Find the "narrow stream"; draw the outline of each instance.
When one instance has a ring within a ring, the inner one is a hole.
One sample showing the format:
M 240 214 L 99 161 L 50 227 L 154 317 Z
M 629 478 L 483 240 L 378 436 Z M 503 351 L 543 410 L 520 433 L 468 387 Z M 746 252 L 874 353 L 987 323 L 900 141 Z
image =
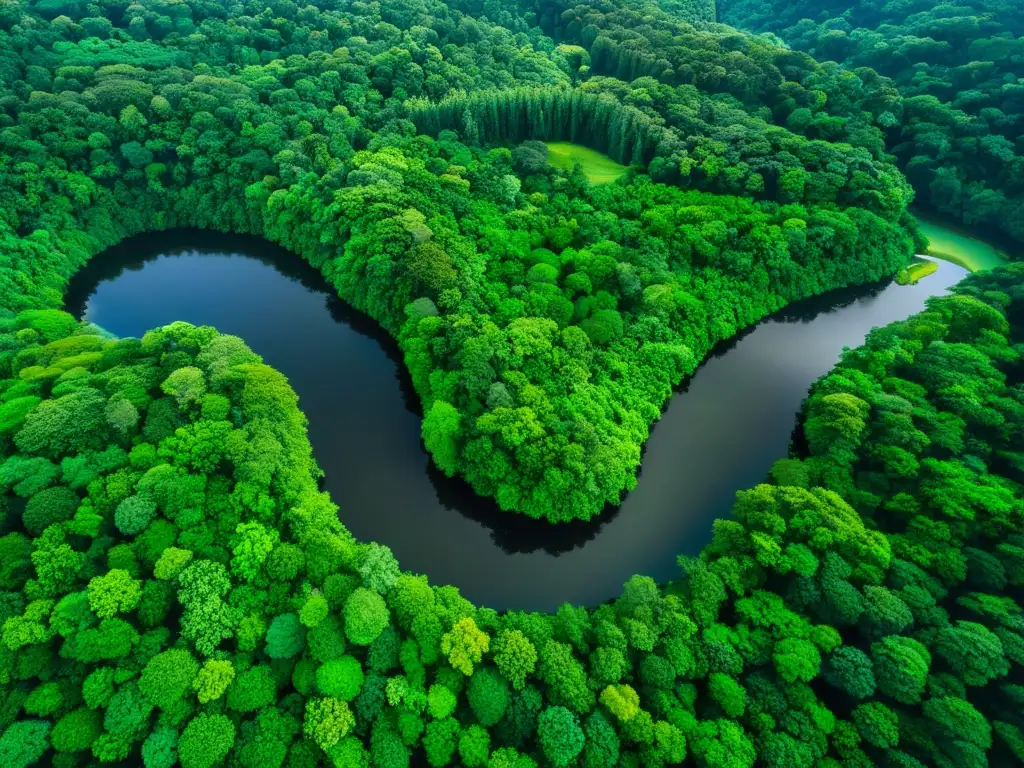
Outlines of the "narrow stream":
M 596 521 L 554 527 L 501 512 L 492 501 L 474 495 L 464 482 L 446 479 L 434 470 L 420 442 L 420 410 L 394 342 L 371 321 L 339 301 L 319 274 L 294 255 L 260 239 L 194 231 L 174 231 L 136 237 L 95 258 L 72 282 L 65 302 L 69 311 L 121 336 L 135 336 L 176 320 L 213 325 L 224 333 L 239 335 L 269 364 L 285 373 L 299 396 L 317 461 L 326 473 L 326 485 L 353 535 L 389 545 L 405 569 L 428 574 L 433 584 L 454 584 L 472 601 L 498 609 L 552 610 L 562 603 L 596 604 L 618 593 L 623 582 L 636 572 L 662 580 L 676 575 L 676 554 L 697 554 L 710 538 L 712 520 L 728 514 L 736 490 L 761 482 L 774 460 L 785 455 L 800 405 L 811 383 L 834 365 L 843 347 L 860 345 L 869 330 L 921 311 L 927 297 L 942 293 L 966 274 L 963 268 L 943 262 L 936 273 L 914 286 L 880 285 L 840 291 L 793 305 L 718 349 L 672 399 L 646 446 L 638 488 Z

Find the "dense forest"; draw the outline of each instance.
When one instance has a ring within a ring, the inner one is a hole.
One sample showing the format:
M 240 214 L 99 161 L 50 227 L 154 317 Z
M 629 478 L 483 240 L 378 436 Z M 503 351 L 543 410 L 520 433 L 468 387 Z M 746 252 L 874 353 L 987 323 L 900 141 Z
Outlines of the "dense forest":
M 971 225 L 998 230 L 1019 243 L 1024 242 L 1024 44 L 1024 8 L 1012 0 L 958 0 L 940 3 L 909 0 L 870 2 L 726 0 L 718 0 L 721 21 L 766 33 L 819 60 L 836 61 L 861 77 L 886 78 L 899 92 L 877 124 L 885 131 L 887 149 L 895 155 L 922 203 Z
M 499 4 L 491 0 L 340 2 L 0 0 L 0 765 L 315 766 L 611 767 L 989 766 L 1024 761 L 1024 619 L 1019 601 L 1024 578 L 1024 264 L 974 276 L 915 318 L 876 331 L 812 389 L 792 455 L 776 463 L 766 484 L 744 491 L 699 558 L 680 558 L 680 578 L 663 586 L 638 574 L 606 605 L 504 615 L 402 570 L 385 544 L 355 541 L 323 491 L 295 392 L 240 339 L 181 322 L 121 341 L 60 311 L 66 281 L 90 258 L 134 233 L 186 226 L 264 236 L 317 267 L 341 296 L 396 337 L 423 407 L 423 440 L 438 467 L 514 512 L 554 522 L 591 518 L 635 485 L 642 445 L 668 396 L 717 343 L 797 299 L 894 276 L 924 244 L 907 209 L 913 199 L 1021 239 L 1013 8 L 980 0 L 976 26 L 953 6 L 856 6 L 837 23 L 822 6 L 788 12 L 703 0 Z M 603 186 L 548 162 L 546 141 L 576 141 L 631 167 L 623 178 Z M 879 53 L 900 24 L 920 24 L 950 55 Z
M 5 534 L 1 539 L 0 758 L 5 766 L 28 766 L 50 754 L 55 765 L 139 761 L 148 767 L 242 765 L 408 766 L 414 751 L 434 766 L 663 766 L 689 759 L 703 766 L 985 766 L 1024 761 L 1024 622 L 1018 596 L 1024 580 L 1022 473 L 1024 466 L 1024 264 L 976 276 L 914 318 L 876 331 L 815 386 L 806 406 L 802 446 L 772 469 L 772 483 L 739 493 L 732 518 L 716 523 L 713 540 L 698 559 L 681 559 L 682 577 L 665 588 L 636 575 L 618 598 L 593 610 L 566 604 L 554 615 L 494 612 L 402 570 L 386 546 L 354 542 L 316 482 L 317 472 L 295 396 L 281 375 L 266 366 L 237 338 L 180 323 L 122 342 L 105 338 L 57 310 L 27 310 L 3 322 L 1 437 L 7 458 L 0 468 Z
M 355 5 L 345 11 L 282 2 L 279 7 L 177 3 L 166 7 L 3 6 L 0 155 L 0 289 L 10 310 L 59 306 L 65 280 L 92 254 L 139 230 L 188 225 L 259 234 L 284 245 L 321 269 L 343 298 L 368 314 L 399 339 L 425 411 L 424 440 L 440 469 L 463 477 L 505 509 L 554 521 L 591 518 L 633 486 L 642 444 L 668 395 L 716 343 L 792 300 L 894 274 L 914 252 L 906 209 L 913 191 L 884 153 L 877 129 L 843 124 L 839 133 L 866 133 L 862 146 L 835 141 L 814 121 L 796 131 L 777 124 L 787 112 L 823 99 L 809 82 L 788 81 L 771 57 L 782 52 L 737 32 L 685 30 L 714 56 L 694 56 L 688 45 L 666 50 L 688 83 L 664 84 L 637 62 L 612 79 L 599 64 L 619 54 L 592 55 L 511 17 L 506 28 L 441 4 Z M 615 186 L 598 186 L 549 167 L 539 138 L 583 141 L 626 162 L 649 163 Z M 802 76 L 832 86 L 844 73 L 810 63 Z

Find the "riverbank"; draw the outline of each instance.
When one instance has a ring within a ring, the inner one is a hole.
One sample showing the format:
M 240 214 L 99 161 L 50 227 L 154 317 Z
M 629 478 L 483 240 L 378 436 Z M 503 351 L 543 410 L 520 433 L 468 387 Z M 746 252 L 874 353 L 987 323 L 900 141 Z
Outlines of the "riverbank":
M 286 375 L 309 419 L 308 435 L 325 476 L 323 486 L 339 506 L 343 523 L 360 540 L 387 544 L 405 568 L 430 575 L 432 583 L 457 585 L 468 599 L 498 609 L 554 610 L 563 602 L 593 606 L 619 593 L 623 582 L 637 572 L 665 582 L 677 574 L 676 555 L 697 555 L 711 536 L 713 520 L 729 515 L 737 490 L 761 483 L 775 460 L 786 454 L 798 411 L 810 385 L 834 365 L 844 347 L 860 346 L 869 329 L 908 317 L 963 276 L 963 269 L 943 262 L 935 275 L 915 286 L 877 285 L 846 289 L 793 304 L 717 347 L 668 404 L 647 441 L 638 485 L 619 505 L 594 520 L 557 526 L 509 515 L 461 481 L 442 477 L 422 448 L 419 407 L 395 343 L 366 318 L 347 309 L 321 275 L 292 254 L 257 238 L 185 230 L 140 236 L 93 260 L 77 274 L 68 291 L 67 309 L 121 336 L 135 336 L 180 319 L 242 337 L 272 367 Z
M 998 248 L 977 238 L 972 233 L 944 222 L 940 223 L 935 215 L 924 212 L 913 212 L 920 225 L 920 230 L 929 240 L 928 255 L 956 264 L 972 272 L 976 271 L 992 269 L 1007 263 L 1010 259 L 1006 253 Z

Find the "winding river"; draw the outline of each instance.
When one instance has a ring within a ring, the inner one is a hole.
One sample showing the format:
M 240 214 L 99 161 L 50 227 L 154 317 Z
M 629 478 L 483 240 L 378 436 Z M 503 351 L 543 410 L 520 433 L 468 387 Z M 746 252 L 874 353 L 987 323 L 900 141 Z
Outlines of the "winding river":
M 938 271 L 914 286 L 880 285 L 841 291 L 790 306 L 715 351 L 672 399 L 646 445 L 638 488 L 596 521 L 555 527 L 501 513 L 491 501 L 474 495 L 464 483 L 436 473 L 420 442 L 420 411 L 395 344 L 373 322 L 341 303 L 318 273 L 293 255 L 260 239 L 193 231 L 175 231 L 135 237 L 97 257 L 73 279 L 66 299 L 68 310 L 119 336 L 139 336 L 147 330 L 177 320 L 213 325 L 225 333 L 240 335 L 267 363 L 286 373 L 309 420 L 309 434 L 317 461 L 326 473 L 325 486 L 339 506 L 344 523 L 359 538 L 388 544 L 405 568 L 428 574 L 433 584 L 454 584 L 472 601 L 499 609 L 553 610 L 562 603 L 596 604 L 618 593 L 625 579 L 638 572 L 662 581 L 676 575 L 676 554 L 697 554 L 710 537 L 712 520 L 728 513 L 736 490 L 761 482 L 773 461 L 786 453 L 799 406 L 811 383 L 834 365 L 843 347 L 859 345 L 869 330 L 921 311 L 928 296 L 942 293 L 966 273 L 962 267 L 942 262 Z

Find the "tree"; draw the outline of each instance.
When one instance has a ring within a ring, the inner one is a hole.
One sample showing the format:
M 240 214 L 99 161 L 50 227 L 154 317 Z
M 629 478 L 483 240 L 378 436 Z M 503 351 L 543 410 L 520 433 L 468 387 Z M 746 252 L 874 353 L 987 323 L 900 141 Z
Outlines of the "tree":
M 441 720 L 446 718 L 453 714 L 457 705 L 457 694 L 448 687 L 441 684 L 435 684 L 430 686 L 427 703 L 428 711 L 433 718 L 437 720 Z
M 727 716 L 738 720 L 744 714 L 746 703 L 746 692 L 742 685 L 730 676 L 719 673 L 713 673 L 709 676 L 708 691 L 712 699 L 717 702 Z
M 326 599 L 321 593 L 313 592 L 307 599 L 299 613 L 300 622 L 305 626 L 309 628 L 314 628 L 320 625 L 329 615 L 330 608 Z
M 609 685 L 601 692 L 600 699 L 601 704 L 617 719 L 624 722 L 633 719 L 640 712 L 640 699 L 636 691 L 629 685 L 622 684 L 618 685 Z
M 103 576 L 95 577 L 89 581 L 88 590 L 89 605 L 92 611 L 102 619 L 114 617 L 117 613 L 127 613 L 135 609 L 139 602 L 142 594 L 140 581 L 132 578 L 126 570 L 120 569 L 113 569 Z
M 177 369 L 170 374 L 161 385 L 162 391 L 176 398 L 179 407 L 185 408 L 201 400 L 206 391 L 206 381 L 203 373 L 198 367 L 186 366 Z
M 950 757 L 960 755 L 964 744 L 975 748 L 976 754 L 990 748 L 992 744 L 992 729 L 986 719 L 969 701 L 953 697 L 942 697 L 927 700 L 922 706 L 922 711 L 941 743 L 948 745 L 945 750 Z M 971 753 L 969 746 L 964 752 Z
M 178 744 L 178 756 L 183 768 L 211 768 L 225 758 L 234 744 L 236 735 L 235 726 L 225 715 L 201 713 L 191 720 L 181 734 Z
M 205 662 L 193 681 L 192 686 L 196 692 L 198 700 L 202 705 L 218 699 L 222 696 L 235 677 L 235 671 L 232 663 L 227 660 L 218 660 L 212 659 Z
M 83 707 L 69 712 L 56 722 L 50 735 L 50 742 L 57 753 L 76 753 L 88 750 L 102 732 L 102 718 L 99 713 Z
M 542 649 L 540 664 L 540 677 L 549 686 L 549 699 L 580 714 L 588 712 L 593 706 L 595 697 L 587 685 L 586 672 L 580 663 L 575 659 L 569 646 L 555 641 L 548 641 Z
M 851 715 L 857 730 L 864 739 L 872 745 L 881 749 L 888 749 L 896 747 L 899 742 L 898 718 L 896 713 L 880 702 L 868 702 L 859 705 L 853 709 Z
M 127 437 L 133 433 L 138 423 L 140 416 L 138 410 L 132 402 L 124 397 L 110 400 L 105 409 L 105 416 L 108 424 L 115 432 L 123 437 Z
M 314 698 L 307 701 L 302 731 L 324 750 L 328 750 L 339 742 L 348 732 L 354 724 L 354 717 L 345 702 L 329 697 L 323 698 Z
M 505 680 L 495 669 L 486 667 L 476 669 L 470 678 L 467 694 L 470 706 L 477 719 L 484 727 L 489 728 L 497 724 L 504 715 L 510 701 L 508 685 Z
M 156 516 L 157 510 L 157 504 L 153 499 L 138 495 L 133 495 L 120 502 L 115 512 L 114 521 L 118 529 L 126 535 L 133 536 L 142 532 Z
M 569 766 L 583 749 L 585 742 L 584 734 L 575 715 L 563 707 L 547 707 L 542 713 L 538 721 L 538 737 L 543 754 L 555 766 Z
M 65 522 L 73 517 L 80 503 L 78 495 L 68 488 L 62 485 L 44 489 L 32 495 L 25 507 L 22 518 L 26 531 L 36 537 L 49 525 Z
M 19 449 L 30 454 L 44 455 L 54 458 L 77 453 L 102 446 L 106 435 L 105 396 L 95 389 L 85 388 L 58 398 L 41 402 L 26 416 L 24 425 L 14 438 Z
M 192 551 L 180 549 L 175 547 L 167 547 L 161 554 L 154 566 L 154 577 L 161 580 L 173 580 L 192 559 L 193 555 Z
M 0 737 L 0 761 L 3 765 L 19 768 L 24 768 L 37 762 L 47 750 L 47 737 L 52 729 L 48 722 L 40 720 L 24 720 L 11 724 Z
M 953 670 L 956 675 L 968 686 L 985 686 L 993 679 L 1007 675 L 1010 670 L 1010 666 L 1005 657 L 1003 647 L 997 635 L 988 630 L 985 626 L 974 622 L 958 621 L 955 626 L 943 628 L 937 631 L 932 646 L 936 652 Z
M 277 698 L 276 684 L 270 667 L 266 665 L 258 665 L 239 673 L 227 689 L 226 703 L 228 708 L 244 713 L 258 711 L 273 704 Z
M 599 710 L 590 714 L 584 722 L 583 727 L 585 739 L 585 746 L 582 755 L 582 762 L 585 768 L 598 768 L 598 766 L 615 765 L 619 758 L 621 744 L 617 733 L 604 715 Z
M 272 659 L 287 659 L 292 658 L 301 652 L 305 645 L 305 630 L 296 614 L 292 613 L 286 613 L 277 616 L 272 620 L 266 635 L 266 647 L 267 655 Z
M 489 768 L 536 768 L 536 763 L 532 758 L 527 755 L 522 754 L 511 748 L 506 747 L 495 750 L 491 755 L 487 764 Z
M 891 634 L 898 634 L 913 623 L 913 617 L 909 608 L 899 597 L 886 588 L 872 585 L 867 585 L 864 590 L 865 600 L 865 611 L 864 620 L 873 636 L 879 637 Z
M 326 661 L 316 670 L 316 683 L 318 690 L 323 694 L 347 702 L 351 701 L 360 693 L 364 680 L 364 673 L 358 660 L 351 656 L 346 655 L 339 658 Z
M 523 174 L 533 174 L 545 171 L 548 167 L 548 146 L 542 142 L 530 140 L 523 142 L 514 148 L 512 152 L 512 161 L 516 170 Z
M 528 638 L 518 629 L 500 631 L 494 640 L 493 651 L 493 657 L 498 669 L 512 685 L 515 690 L 522 690 L 526 683 L 526 678 L 534 672 L 537 660 L 537 653 L 535 648 Z
M 251 582 L 257 579 L 262 566 L 279 540 L 277 531 L 270 530 L 257 522 L 239 523 L 235 531 L 237 537 L 232 547 L 233 556 L 231 562 L 231 569 L 247 581 Z
M 458 746 L 460 730 L 459 724 L 454 718 L 447 717 L 434 720 L 427 723 L 423 740 L 423 744 L 428 763 L 436 768 L 449 765 Z
M 463 765 L 469 768 L 483 768 L 488 765 L 488 759 L 490 751 L 490 737 L 487 731 L 479 725 L 472 725 L 460 733 L 458 744 L 458 751 Z
M 383 599 L 377 593 L 361 587 L 353 591 L 346 601 L 344 606 L 345 628 L 346 635 L 351 642 L 357 645 L 367 646 L 374 642 L 388 625 L 390 620 L 390 613 Z
M 880 691 L 903 704 L 913 704 L 919 702 L 924 690 L 928 671 L 931 664 L 931 655 L 921 643 L 911 638 L 896 636 L 889 636 L 871 645 L 871 655 L 875 678 Z
M 453 476 L 458 468 L 458 440 L 461 434 L 461 415 L 455 407 L 448 403 L 436 400 L 423 420 L 422 434 L 425 445 L 439 468 L 449 476 Z
M 172 649 L 156 655 L 145 666 L 139 680 L 139 690 L 152 704 L 164 710 L 169 710 L 187 693 L 191 691 L 196 676 L 199 672 L 199 665 L 188 651 Z
M 142 757 L 145 768 L 172 768 L 178 761 L 177 747 L 178 743 L 178 732 L 171 728 L 165 727 L 154 730 L 142 745 Z
M 381 595 L 386 595 L 399 579 L 401 572 L 399 565 L 389 547 L 374 543 L 368 543 L 364 551 L 359 567 L 359 572 L 367 588 Z
M 231 582 L 223 565 L 207 560 L 196 560 L 183 569 L 178 576 L 179 589 L 178 599 L 185 607 L 182 623 L 182 635 L 193 642 L 197 651 L 202 655 L 211 656 L 222 641 L 233 636 L 237 618 L 235 613 L 221 598 L 230 588 Z
M 472 618 L 467 617 L 461 619 L 454 624 L 451 631 L 444 634 L 441 641 L 441 650 L 453 668 L 468 676 L 473 675 L 473 665 L 480 662 L 485 652 L 489 649 L 490 640 L 487 634 L 480 630 Z
M 871 659 L 861 650 L 852 646 L 840 646 L 829 656 L 825 669 L 825 678 L 830 684 L 843 690 L 855 699 L 866 699 L 875 692 L 876 684 Z

